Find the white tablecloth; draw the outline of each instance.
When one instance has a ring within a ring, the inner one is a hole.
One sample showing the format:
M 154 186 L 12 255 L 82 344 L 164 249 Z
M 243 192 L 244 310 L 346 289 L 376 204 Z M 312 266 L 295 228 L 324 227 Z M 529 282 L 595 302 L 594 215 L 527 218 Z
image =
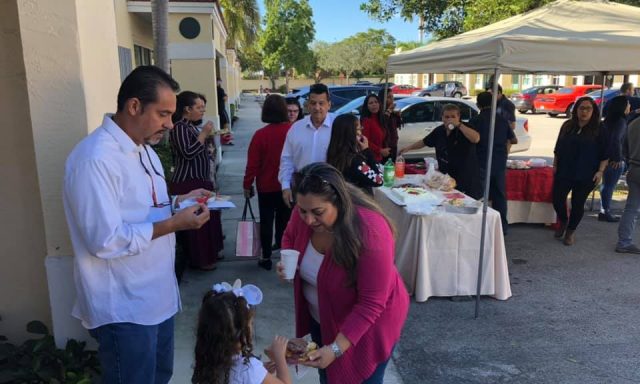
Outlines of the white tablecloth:
M 375 199 L 397 227 L 395 262 L 410 294 L 415 295 L 416 301 L 423 302 L 432 296 L 452 296 L 475 295 L 477 286 L 477 275 L 482 217 L 482 208 L 475 214 L 455 214 L 442 212 L 424 216 L 410 215 L 404 208 L 393 203 L 382 190 L 376 190 Z M 499 215 L 494 209 L 488 209 L 481 294 L 488 295 L 500 300 L 507 300 L 511 295 L 506 254 Z
M 507 219 L 509 224 L 522 223 L 532 223 L 553 224 L 557 220 L 555 211 L 551 203 L 539 202 L 517 201 L 507 200 Z

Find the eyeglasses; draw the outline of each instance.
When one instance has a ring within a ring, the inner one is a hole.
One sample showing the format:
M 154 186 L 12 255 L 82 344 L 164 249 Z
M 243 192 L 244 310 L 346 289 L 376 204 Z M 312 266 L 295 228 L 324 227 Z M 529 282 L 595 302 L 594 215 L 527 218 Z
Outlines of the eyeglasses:
M 158 203 L 157 198 L 154 180 L 153 176 L 149 170 L 146 166 L 143 161 L 141 152 L 139 152 L 139 160 L 145 172 L 149 176 L 151 183 L 151 190 L 153 205 L 153 207 L 158 208 L 166 207 L 172 203 L 166 202 Z M 143 146 L 145 151 L 151 167 L 154 173 L 158 176 L 165 180 L 163 175 L 157 171 L 152 161 L 146 145 Z

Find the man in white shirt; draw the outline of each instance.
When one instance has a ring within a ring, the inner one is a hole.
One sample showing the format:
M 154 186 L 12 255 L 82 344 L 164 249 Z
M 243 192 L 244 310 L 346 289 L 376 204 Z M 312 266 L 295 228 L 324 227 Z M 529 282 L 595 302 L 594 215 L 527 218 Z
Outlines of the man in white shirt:
M 119 87 L 117 113 L 104 118 L 102 125 L 76 145 L 66 161 L 63 198 L 74 251 L 74 276 L 77 298 L 72 314 L 77 317 L 99 343 L 98 355 L 102 369 L 102 378 L 104 383 L 168 383 L 173 371 L 173 318 L 180 308 L 180 298 L 174 270 L 175 246 L 175 231 L 199 228 L 209 220 L 209 211 L 204 204 L 187 208 L 171 216 L 172 204 L 166 188 L 162 166 L 157 155 L 146 143 L 157 143 L 166 131 L 172 128 L 171 116 L 177 106 L 175 92 L 180 88 L 170 76 L 156 66 L 137 67 Z M 188 194 L 176 197 L 175 202 L 210 193 L 204 190 L 197 190 Z
M 285 142 L 281 156 L 280 166 L 278 178 L 282 186 L 282 195 L 286 205 L 291 208 L 293 200 L 291 189 L 291 182 L 293 173 L 301 169 L 308 164 L 316 162 L 325 162 L 327 150 L 330 140 L 334 115 L 329 112 L 331 104 L 329 91 L 326 85 L 320 83 L 310 86 L 309 98 L 307 106 L 310 114 L 301 120 L 294 123 L 288 133 Z

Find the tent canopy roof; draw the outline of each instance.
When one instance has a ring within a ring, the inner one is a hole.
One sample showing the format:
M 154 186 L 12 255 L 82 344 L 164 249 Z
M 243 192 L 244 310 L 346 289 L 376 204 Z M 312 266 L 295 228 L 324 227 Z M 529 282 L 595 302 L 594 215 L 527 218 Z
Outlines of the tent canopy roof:
M 505 73 L 592 74 L 606 72 L 614 74 L 636 73 L 640 71 L 640 8 L 601 0 L 575 1 L 571 0 L 559 0 L 545 6 L 511 18 L 412 50 L 391 55 L 387 64 L 387 73 L 419 73 L 428 72 L 451 73 L 478 73 L 491 72 L 496 68 Z

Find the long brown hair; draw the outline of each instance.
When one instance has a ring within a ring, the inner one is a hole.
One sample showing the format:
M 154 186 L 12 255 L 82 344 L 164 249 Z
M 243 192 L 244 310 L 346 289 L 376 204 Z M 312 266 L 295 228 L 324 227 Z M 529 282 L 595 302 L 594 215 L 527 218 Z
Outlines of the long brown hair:
M 559 138 L 563 137 L 568 134 L 577 132 L 579 131 L 587 137 L 594 138 L 598 136 L 600 127 L 600 114 L 598 106 L 592 98 L 588 96 L 583 96 L 578 99 L 572 107 L 571 118 L 563 123 L 559 133 Z M 578 119 L 578 108 L 583 101 L 588 101 L 592 107 L 592 114 L 590 120 L 584 127 L 580 127 Z
M 359 150 L 357 142 L 357 127 L 358 121 L 357 117 L 351 114 L 345 114 L 336 117 L 332 125 L 331 139 L 327 151 L 327 162 L 343 173 L 345 172 L 350 165 L 354 157 L 358 154 Z
M 334 262 L 347 270 L 349 286 L 355 286 L 357 279 L 357 262 L 361 251 L 364 245 L 362 241 L 363 224 L 356 208 L 361 207 L 375 212 L 384 217 L 392 233 L 395 233 L 393 224 L 374 201 L 360 189 L 347 183 L 339 171 L 328 163 L 313 163 L 304 167 L 300 172 L 295 175 L 293 189 L 296 195 L 303 195 L 312 194 L 319 197 L 335 206 L 337 210 L 337 217 L 332 229 L 334 238 L 331 252 L 331 256 Z
M 195 384 L 228 384 L 234 356 L 240 353 L 244 359 L 247 364 L 253 352 L 251 326 L 254 311 L 249 308 L 246 300 L 242 297 L 238 297 L 232 292 L 217 293 L 209 290 L 204 296 L 198 318 L 197 332 L 195 352 L 195 365 L 191 382 Z

